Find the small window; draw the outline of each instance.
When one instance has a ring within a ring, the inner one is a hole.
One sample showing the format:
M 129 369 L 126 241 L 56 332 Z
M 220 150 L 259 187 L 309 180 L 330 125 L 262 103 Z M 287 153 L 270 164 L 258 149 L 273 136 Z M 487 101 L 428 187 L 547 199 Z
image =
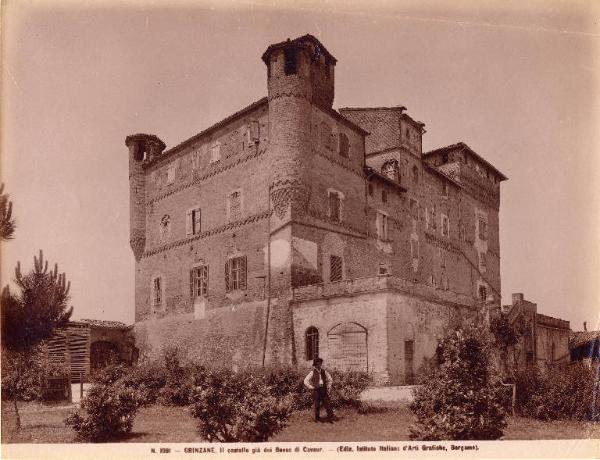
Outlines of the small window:
M 487 240 L 487 222 L 484 217 L 479 217 L 478 222 L 478 235 L 480 240 L 485 241 Z
M 338 256 L 330 255 L 330 281 L 333 282 L 337 281 L 341 281 L 343 277 L 342 274 L 342 258 Z
M 339 151 L 339 155 L 343 157 L 348 158 L 349 156 L 349 141 L 348 136 L 344 133 L 339 133 L 338 137 Z
M 419 180 L 419 171 L 417 166 L 415 164 L 412 169 L 412 179 L 414 184 L 418 184 Z
M 331 190 L 329 193 L 329 216 L 332 221 L 337 222 L 341 222 L 341 201 L 340 194 Z
M 201 233 L 201 208 L 196 208 L 187 211 L 186 218 L 186 235 L 196 235 Z
M 242 211 L 242 198 L 241 191 L 234 191 L 229 195 L 228 200 L 229 222 L 233 222 L 241 219 Z
M 449 187 L 447 182 L 444 182 L 442 186 L 442 197 L 443 197 L 447 198 L 449 195 Z
M 164 215 L 161 220 L 160 225 L 160 241 L 164 243 L 165 242 L 170 238 L 171 228 L 171 220 L 169 215 Z
M 382 189 L 382 193 L 381 196 L 382 202 L 387 203 L 388 199 L 387 195 L 387 191 L 384 187 L 384 189 Z
M 441 214 L 441 219 L 442 229 L 441 227 L 442 234 L 443 236 L 448 237 L 449 235 L 449 220 L 447 215 Z
M 152 302 L 154 307 L 157 308 L 162 306 L 163 295 L 162 290 L 163 286 L 162 285 L 162 281 L 161 277 L 155 277 L 152 282 Z
M 479 300 L 485 302 L 487 298 L 487 290 L 486 286 L 481 285 L 480 287 L 479 285 L 479 290 L 478 294 L 479 296 Z
M 208 266 L 204 265 L 192 267 L 192 269 L 190 272 L 190 290 L 192 298 L 205 297 L 208 295 Z
M 288 47 L 284 49 L 285 65 L 285 75 L 291 75 L 297 73 L 297 53 L 295 47 Z
M 414 239 L 411 239 L 410 244 L 411 251 L 411 255 L 412 259 L 418 259 L 419 257 L 419 244 L 418 240 Z
M 250 146 L 252 146 L 259 142 L 259 122 L 255 120 L 250 122 L 247 128 L 245 136 L 246 138 L 246 143 Z
M 305 337 L 305 356 L 307 360 L 313 360 L 319 357 L 319 333 L 317 327 L 311 326 L 306 330 Z
M 332 150 L 332 130 L 330 126 L 325 122 L 323 121 L 321 124 L 321 145 L 329 150 Z
M 246 257 L 242 256 L 229 259 L 226 263 L 225 268 L 225 282 L 226 292 L 230 292 L 236 290 L 245 290 L 247 287 L 247 280 Z
M 221 157 L 220 149 L 221 145 L 217 142 L 210 147 L 210 163 L 214 163 L 220 161 Z
M 389 275 L 389 265 L 385 263 L 380 263 L 379 265 L 379 269 L 378 274 L 381 276 Z
M 374 192 L 374 187 L 372 183 L 368 183 L 368 194 L 369 196 L 373 196 Z
M 481 271 L 485 271 L 486 269 L 486 254 L 482 252 L 480 253 L 479 254 L 479 267 Z
M 413 219 L 418 220 L 419 220 L 419 205 L 417 200 L 411 198 L 409 202 L 410 210 L 410 214 Z
M 386 214 L 382 213 L 378 213 L 377 218 L 377 230 L 378 238 L 382 240 L 388 240 L 388 217 Z
M 175 182 L 175 178 L 176 166 L 173 162 L 167 168 L 167 185 L 171 185 Z
M 441 248 L 439 248 L 440 263 L 440 267 L 442 268 L 446 268 L 446 255 L 445 251 Z

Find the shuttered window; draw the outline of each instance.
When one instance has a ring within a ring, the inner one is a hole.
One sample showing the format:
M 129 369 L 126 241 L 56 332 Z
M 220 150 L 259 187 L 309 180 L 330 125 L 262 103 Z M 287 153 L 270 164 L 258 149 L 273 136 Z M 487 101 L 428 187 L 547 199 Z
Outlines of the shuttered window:
M 241 256 L 227 260 L 225 267 L 225 279 L 226 291 L 229 292 L 235 290 L 245 290 L 247 287 L 247 260 L 245 256 Z
M 329 212 L 331 220 L 335 222 L 341 222 L 341 202 L 339 194 L 335 192 L 329 192 Z
M 199 266 L 193 267 L 190 273 L 190 292 L 192 298 L 202 297 L 206 297 L 208 294 L 208 266 L 202 265 L 204 266 Z
M 195 235 L 201 233 L 201 211 L 200 207 L 195 209 L 187 210 L 186 219 L 186 235 Z
M 153 299 L 153 306 L 157 307 L 161 306 L 162 302 L 162 285 L 161 278 L 157 277 L 153 279 L 153 291 L 152 295 Z
M 485 219 L 481 217 L 478 220 L 478 235 L 480 240 L 485 241 L 487 240 L 487 223 Z
M 330 282 L 338 281 L 342 280 L 342 258 L 338 256 L 330 255 Z

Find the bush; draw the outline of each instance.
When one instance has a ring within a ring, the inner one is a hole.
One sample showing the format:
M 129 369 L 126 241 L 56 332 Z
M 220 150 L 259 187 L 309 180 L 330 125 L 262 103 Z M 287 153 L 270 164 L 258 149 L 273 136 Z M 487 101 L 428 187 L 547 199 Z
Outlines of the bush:
M 130 368 L 129 372 L 124 375 L 118 380 L 118 384 L 124 387 L 135 391 L 140 400 L 140 404 L 144 406 L 148 406 L 156 403 L 161 389 L 165 387 L 167 378 L 164 366 L 157 362 L 151 362 Z
M 30 353 L 18 353 L 2 351 L 2 376 L 1 383 L 3 400 L 16 398 L 21 401 L 43 400 L 43 385 L 45 380 L 50 377 L 68 377 L 70 369 L 64 362 L 58 363 L 50 361 L 47 357 L 39 348 Z
M 421 386 L 415 390 L 415 398 L 410 407 L 417 417 L 417 421 L 410 429 L 412 438 L 427 440 L 487 440 L 496 439 L 502 436 L 505 425 L 505 409 L 502 407 L 503 389 L 501 385 L 493 380 L 490 371 L 488 344 L 485 331 L 475 328 L 453 330 L 437 347 L 437 365 L 429 375 L 425 376 Z
M 179 352 L 177 348 L 167 348 L 164 353 L 165 385 L 158 391 L 158 402 L 165 405 L 174 406 L 184 406 L 189 404 L 191 400 L 193 389 L 193 384 L 192 370 L 191 366 L 185 367 L 181 365 L 179 358 Z
M 271 395 L 272 387 L 267 386 L 263 375 L 256 375 L 249 371 L 235 373 L 225 369 L 212 372 L 204 377 L 202 384 L 195 389 L 190 413 L 198 420 L 199 431 L 204 438 L 211 442 L 254 442 L 265 441 L 286 426 L 290 414 L 293 409 L 293 397 L 289 395 L 278 397 Z
M 81 411 L 70 414 L 65 420 L 65 424 L 73 428 L 81 440 L 92 442 L 103 442 L 117 439 L 130 432 L 139 406 L 140 397 L 134 389 L 125 387 L 117 384 L 110 385 L 94 384 L 81 403 Z
M 120 379 L 125 375 L 131 372 L 131 367 L 124 364 L 109 364 L 107 366 L 93 371 L 90 376 L 90 381 L 97 384 L 104 385 L 111 385 L 115 382 Z
M 553 420 L 566 419 L 596 421 L 600 421 L 600 389 L 595 369 L 587 366 L 582 363 L 571 363 L 573 364 L 551 366 L 544 374 L 536 369 L 528 369 L 517 373 L 514 380 L 517 385 L 517 408 L 523 415 L 543 420 Z
M 366 372 L 350 371 L 342 372 L 344 371 L 333 370 L 331 373 L 333 381 L 330 398 L 333 407 L 336 408 L 347 406 L 358 408 L 361 404 L 360 397 L 361 393 L 373 382 L 371 378 Z

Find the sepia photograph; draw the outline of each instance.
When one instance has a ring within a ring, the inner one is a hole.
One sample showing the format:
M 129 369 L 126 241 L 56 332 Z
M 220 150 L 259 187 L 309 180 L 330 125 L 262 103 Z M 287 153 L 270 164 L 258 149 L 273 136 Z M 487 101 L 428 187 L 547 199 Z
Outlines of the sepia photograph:
M 0 134 L 1 448 L 3 458 L 217 457 L 365 457 L 596 458 L 600 453 L 600 103 L 600 5 L 593 1 L 286 1 L 145 1 L 8 0 L 2 3 L 2 70 Z

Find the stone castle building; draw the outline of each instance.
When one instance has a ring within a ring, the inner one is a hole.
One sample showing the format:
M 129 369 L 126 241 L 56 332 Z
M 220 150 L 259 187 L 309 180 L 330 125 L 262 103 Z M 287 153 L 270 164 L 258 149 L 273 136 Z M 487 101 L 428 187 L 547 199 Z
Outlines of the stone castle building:
M 139 134 L 128 136 L 131 220 L 130 242 L 136 260 L 135 289 L 136 344 L 143 356 L 157 353 L 166 344 L 180 345 L 195 359 L 224 362 L 236 366 L 278 363 L 305 366 L 318 354 L 329 367 L 370 371 L 379 382 L 410 383 L 424 360 L 433 354 L 438 340 L 453 321 L 500 306 L 500 267 L 499 224 L 500 184 L 506 177 L 463 142 L 423 153 L 424 124 L 408 115 L 404 106 L 332 109 L 336 59 L 315 37 L 308 35 L 269 46 L 261 57 L 266 67 L 268 95 L 170 149 L 155 135 Z

